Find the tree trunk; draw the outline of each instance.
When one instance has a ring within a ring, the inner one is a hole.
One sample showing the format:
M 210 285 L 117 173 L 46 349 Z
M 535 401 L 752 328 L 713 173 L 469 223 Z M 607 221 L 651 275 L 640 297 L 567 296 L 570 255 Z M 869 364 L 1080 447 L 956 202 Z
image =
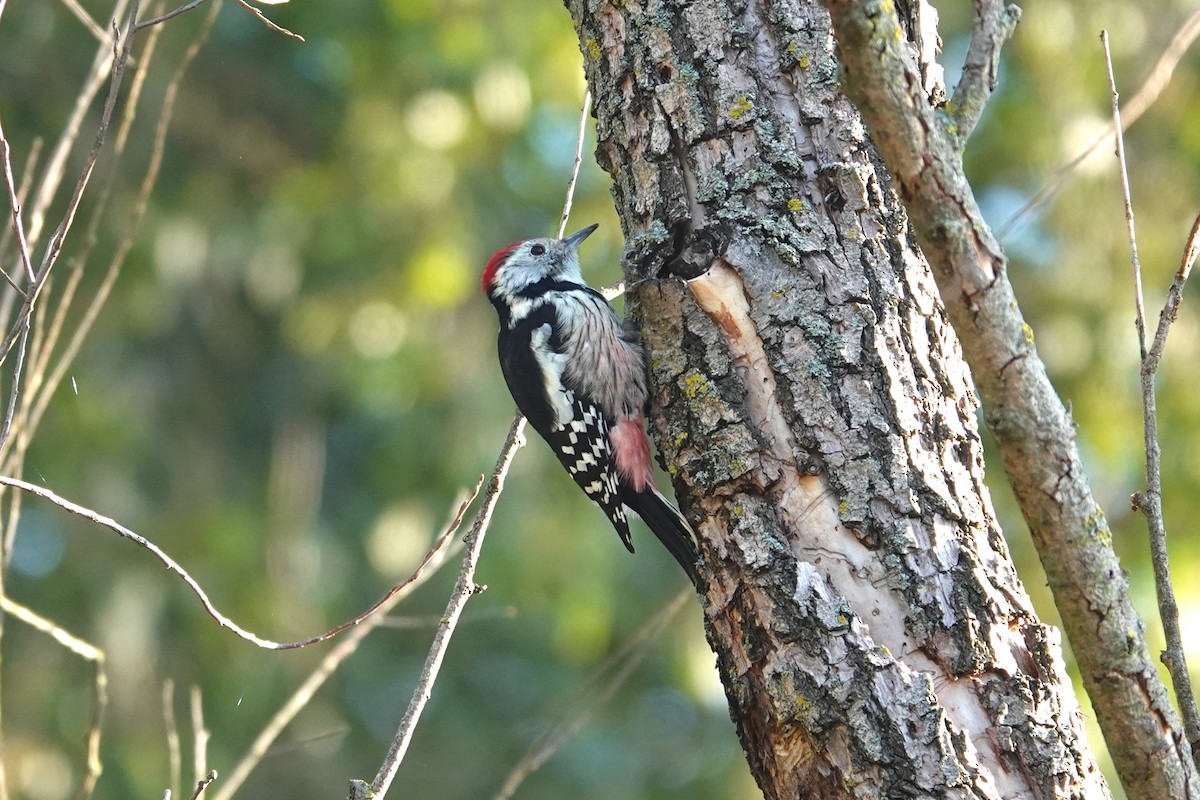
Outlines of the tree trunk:
M 567 0 L 578 31 L 597 119 L 599 162 L 611 175 L 627 242 L 628 291 L 646 343 L 654 387 L 654 433 L 683 505 L 702 537 L 705 618 L 734 719 L 755 777 L 767 798 L 956 797 L 1000 798 L 1107 797 L 1109 793 L 1086 743 L 1054 630 L 1039 623 L 1013 568 L 986 491 L 972 386 L 927 264 L 910 240 L 908 219 L 852 105 L 839 90 L 828 17 L 818 5 L 797 0 Z

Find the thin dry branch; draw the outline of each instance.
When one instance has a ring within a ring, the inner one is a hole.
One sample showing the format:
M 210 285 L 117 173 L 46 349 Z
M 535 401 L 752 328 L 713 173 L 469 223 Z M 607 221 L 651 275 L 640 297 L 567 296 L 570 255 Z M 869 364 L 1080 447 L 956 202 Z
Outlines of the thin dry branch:
M 77 0 L 60 0 L 67 8 L 92 34 L 97 40 L 105 44 L 110 44 L 111 40 L 107 32 L 88 13 Z
M 4 525 L 0 542 L 0 593 L 3 593 L 3 576 L 6 574 L 11 557 L 17 524 L 21 511 L 21 499 L 24 495 L 18 491 L 9 493 L 8 513 L 4 515 Z
M 7 448 L 12 423 L 21 391 L 22 379 L 30 330 L 32 312 L 20 324 L 20 332 L 17 345 L 18 350 L 11 380 L 9 399 L 5 412 L 2 425 L 0 425 L 0 454 Z
M 1200 229 L 1199 215 L 1184 250 L 1183 260 L 1170 289 L 1151 349 L 1147 349 L 1142 273 L 1138 253 L 1133 211 L 1123 137 L 1119 99 L 1112 62 L 1107 31 L 1101 31 L 1101 38 L 1111 97 L 1118 162 L 1130 249 L 1135 298 L 1135 321 L 1139 341 L 1146 479 L 1146 491 L 1133 494 L 1131 505 L 1146 515 L 1158 606 L 1166 647 L 1160 656 L 1170 675 L 1194 762 L 1200 770 L 1200 713 L 1190 678 L 1171 573 L 1162 503 L 1161 466 L 1161 449 L 1157 429 L 1155 377 L 1171 323 L 1175 320 L 1186 278 L 1195 255 L 1197 233 Z
M 236 2 L 248 11 L 267 27 L 271 30 L 301 42 L 305 41 L 303 37 L 277 24 L 265 16 L 260 9 L 243 0 L 236 0 Z
M 1130 245 L 1135 298 L 1135 321 L 1138 338 L 1140 358 L 1144 360 L 1147 354 L 1145 315 L 1141 266 L 1136 243 L 1135 215 L 1133 210 L 1124 144 L 1119 97 L 1114 76 L 1109 45 L 1108 33 L 1105 29 L 1100 35 L 1102 43 L 1110 90 L 1113 126 L 1116 136 L 1116 151 L 1123 198 L 1126 230 Z
M 207 0 L 191 0 L 191 1 L 169 12 L 151 18 L 138 23 L 134 30 L 136 32 L 160 24 L 192 10 L 207 2 Z
M 34 175 L 45 140 L 38 136 L 32 141 L 23 167 L 21 183 L 16 192 L 16 198 L 19 205 L 24 203 L 32 184 Z M 11 276 L 5 270 L 1 270 L 8 279 L 9 287 L 4 290 L 5 298 L 0 300 L 0 329 L 6 325 L 5 313 L 8 309 L 10 299 L 19 295 L 23 295 L 23 290 L 16 286 Z M 0 236 L 0 265 L 6 260 L 7 249 L 13 232 L 11 227 L 4 227 L 3 232 Z
M 86 800 L 92 796 L 97 782 L 103 770 L 100 754 L 101 732 L 108 699 L 105 651 L 70 633 L 57 624 L 6 596 L 0 594 L 0 611 L 47 635 L 66 649 L 94 665 L 92 705 L 89 726 L 86 734 L 85 775 L 78 794 L 79 800 Z
M 114 47 L 109 71 L 110 88 L 91 149 L 77 181 L 62 218 L 49 239 L 42 259 L 27 290 L 21 311 L 0 352 L 0 364 L 4 361 L 32 312 L 37 298 L 55 263 L 81 203 L 105 140 L 119 93 L 125 68 L 133 42 L 134 25 L 141 0 L 132 0 L 124 35 L 118 35 L 114 25 Z M 41 218 L 35 206 L 35 221 Z M 31 231 L 30 240 L 37 238 Z M 85 89 L 80 98 L 87 94 Z
M 29 228 L 28 233 L 31 249 L 38 244 L 49 206 L 53 202 L 64 179 L 68 160 L 80 135 L 84 120 L 95 98 L 106 79 L 110 78 L 115 61 L 112 46 L 107 42 L 101 42 L 70 114 L 44 168 L 30 207 L 28 222 Z M 107 27 L 114 30 L 126 13 L 129 0 L 117 0 Z
M 1187 279 L 1200 251 L 1200 215 L 1198 215 L 1192 226 L 1177 273 L 1177 277 L 1183 280 Z
M 155 28 L 147 35 L 125 105 L 122 121 L 113 142 L 112 157 L 108 159 L 108 172 L 98 197 L 91 205 L 90 217 L 81 245 L 71 259 L 71 268 L 62 291 L 53 303 L 53 311 L 44 335 L 34 335 L 32 346 L 28 396 L 22 406 L 19 428 L 26 443 L 32 439 L 37 426 L 36 419 L 31 421 L 31 407 L 36 405 L 37 396 L 51 394 L 58 383 L 47 388 L 45 377 L 48 364 L 60 337 L 83 275 L 84 269 L 98 240 L 102 222 L 106 219 L 108 206 L 128 138 L 163 28 Z M 5 461 L 5 451 L 0 448 L 0 471 L 15 472 Z M 47 292 L 43 292 L 43 303 L 48 304 Z M 128 229 L 126 236 L 133 237 L 133 231 Z
M 197 788 L 196 792 L 192 797 L 197 797 L 204 788 L 216 778 L 216 771 L 208 771 L 207 762 L 208 758 L 207 747 L 211 735 L 204 722 L 202 694 L 198 685 L 192 685 L 190 693 L 190 712 L 193 735 L 193 772 Z
M 1182 25 L 1169 44 L 1162 52 L 1139 89 L 1125 106 L 1123 116 L 1123 130 L 1128 130 L 1157 100 L 1171 80 L 1176 67 L 1200 34 L 1200 11 L 1195 11 Z M 1113 128 L 1105 127 L 1071 160 L 1057 169 L 1049 180 L 1020 208 L 995 229 L 997 237 L 1003 240 L 1029 215 L 1050 201 L 1069 181 L 1080 164 L 1113 136 Z
M 0 126 L 0 156 L 2 156 L 4 176 L 12 218 L 12 229 L 17 239 L 18 253 L 28 281 L 33 282 L 34 276 L 28 244 L 21 215 L 21 207 L 11 165 L 11 148 L 5 136 L 2 126 Z M 17 292 L 25 294 L 5 271 L 4 276 Z
M 566 197 L 561 215 L 557 233 L 558 238 L 562 238 L 565 234 L 566 226 L 568 222 L 581 166 L 583 149 L 586 136 L 587 120 L 591 105 L 592 98 L 590 88 L 585 93 L 577 136 L 577 145 L 572 168 L 572 174 L 566 190 Z
M 435 573 L 445 562 L 450 549 L 447 545 L 460 526 L 466 511 L 480 489 L 477 485 L 475 492 L 460 498 L 455 513 L 433 545 L 426 557 L 430 562 L 429 568 L 416 579 L 405 583 L 399 590 L 385 598 L 377 607 L 378 612 L 340 639 L 261 731 L 224 781 L 212 800 L 230 800 L 261 761 L 286 727 L 307 704 L 321 687 L 358 648 L 364 638 L 376 628 L 387 626 L 391 620 L 387 613 Z
M 276 650 L 296 649 L 326 640 L 340 632 L 359 624 L 383 606 L 389 598 L 403 590 L 407 585 L 420 579 L 437 557 L 439 548 L 445 545 L 445 537 L 428 553 L 409 578 L 393 587 L 381 599 L 360 615 L 322 634 L 294 642 L 282 643 L 262 638 L 244 629 L 219 612 L 197 581 L 157 545 L 114 520 L 91 509 L 63 498 L 47 488 L 8 476 L 0 476 L 0 484 L 12 487 L 49 501 L 67 511 L 89 520 L 150 551 L 167 569 L 180 577 L 198 598 L 207 612 L 219 625 L 245 640 L 265 649 Z
M 523 445 L 524 416 L 516 414 L 487 486 L 483 501 L 470 530 L 464 538 L 464 553 L 457 579 L 406 712 L 377 775 L 369 786 L 362 780 L 351 780 L 350 799 L 384 798 L 406 752 L 417 723 L 429 699 L 448 645 L 468 599 L 483 588 L 474 583 L 474 574 L 484 539 L 496 504 L 503 489 L 505 477 L 517 450 Z
M 384 797 L 403 759 L 420 716 L 429 699 L 447 648 L 467 600 L 483 587 L 476 586 L 473 579 L 482 544 L 495 506 L 503 489 L 505 477 L 517 450 L 524 444 L 523 434 L 525 419 L 518 410 L 514 417 L 490 478 L 483 502 L 470 531 L 464 539 L 464 553 L 456 583 L 406 711 L 378 773 L 369 787 L 364 781 L 355 779 L 350 782 L 350 800 Z M 592 95 L 587 91 L 581 110 L 575 159 L 558 228 L 558 238 L 563 236 L 568 221 L 582 161 L 582 151 L 586 134 L 586 122 Z
M 156 185 L 165 150 L 165 144 L 182 82 L 195 58 L 211 32 L 221 5 L 217 0 L 196 34 L 168 83 L 156 126 L 150 161 L 140 187 L 124 233 L 111 258 L 106 273 L 64 350 L 33 400 L 25 426 L 27 433 L 36 430 L 52 398 L 90 333 L 122 270 L 148 206 L 151 193 Z M 48 343 L 44 361 L 49 359 L 49 347 L 57 338 L 67 306 L 82 275 L 80 269 L 72 271 L 67 288 L 56 308 L 56 317 L 51 329 L 53 337 Z M 147 64 L 150 60 L 150 47 L 162 29 L 153 29 L 143 59 Z M 131 97 L 128 114 L 132 115 L 134 104 Z M 127 128 L 128 116 L 122 126 L 122 132 Z M 118 133 L 118 148 L 124 137 Z M 135 92 L 139 81 L 135 78 Z M 93 219 L 98 223 L 99 214 Z
M 133 31 L 139 31 L 162 23 L 195 9 L 208 0 L 191 0 L 191 1 L 166 13 L 143 21 L 137 24 Z M 238 4 L 248 11 L 271 30 L 301 42 L 305 41 L 303 37 L 279 25 L 268 18 L 258 9 L 244 0 L 236 0 Z
M 217 779 L 218 775 L 217 770 L 210 770 L 205 777 L 199 780 L 193 793 L 189 800 L 198 800 L 206 789 Z
M 168 678 L 164 681 L 162 697 L 165 732 L 167 744 L 170 788 L 165 793 L 172 797 L 179 797 L 181 793 L 182 758 L 179 732 L 174 709 L 174 681 Z

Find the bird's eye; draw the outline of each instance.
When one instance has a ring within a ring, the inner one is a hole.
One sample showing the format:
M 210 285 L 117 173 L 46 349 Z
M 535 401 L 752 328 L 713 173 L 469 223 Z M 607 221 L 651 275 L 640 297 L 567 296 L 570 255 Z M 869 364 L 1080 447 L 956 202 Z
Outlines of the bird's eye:
M 531 247 L 530 253 L 535 256 L 539 256 L 545 253 L 547 248 L 540 244 L 536 244 Z

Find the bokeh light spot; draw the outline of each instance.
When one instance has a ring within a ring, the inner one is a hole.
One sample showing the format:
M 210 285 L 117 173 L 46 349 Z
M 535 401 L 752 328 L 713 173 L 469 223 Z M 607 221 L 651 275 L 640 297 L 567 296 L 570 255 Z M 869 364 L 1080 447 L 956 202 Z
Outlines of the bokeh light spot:
M 366 541 L 366 551 L 372 567 L 381 575 L 391 578 L 406 575 L 413 570 L 430 546 L 433 523 L 428 513 L 419 504 L 408 502 L 393 504 L 384 510 L 376 520 Z
M 474 97 L 476 106 L 483 121 L 491 127 L 503 130 L 515 130 L 524 123 L 530 109 L 531 93 L 528 77 L 522 70 L 512 64 L 498 63 L 490 66 L 479 76 L 474 85 Z
M 408 270 L 411 294 L 414 301 L 424 306 L 448 307 L 461 302 L 467 295 L 473 283 L 470 266 L 465 254 L 455 246 L 447 244 L 436 244 L 421 251 L 410 264 Z
M 381 300 L 371 300 L 361 305 L 351 316 L 348 332 L 352 346 L 362 356 L 372 359 L 386 358 L 394 354 L 404 342 L 407 334 L 407 323 L 401 311 L 389 302 Z
M 414 140 L 429 149 L 442 150 L 452 147 L 462 139 L 467 127 L 467 112 L 463 103 L 455 96 L 446 91 L 434 90 L 419 94 L 409 106 L 406 116 L 406 125 Z
M 154 245 L 155 267 L 160 277 L 167 281 L 190 282 L 196 281 L 203 275 L 209 252 L 209 241 L 204 229 L 194 221 L 184 218 L 178 218 L 162 224 L 155 239 Z

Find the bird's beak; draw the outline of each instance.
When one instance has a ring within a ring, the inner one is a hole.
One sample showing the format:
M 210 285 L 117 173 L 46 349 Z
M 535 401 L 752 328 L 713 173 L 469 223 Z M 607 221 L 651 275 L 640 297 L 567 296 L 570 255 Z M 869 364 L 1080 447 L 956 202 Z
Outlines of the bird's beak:
M 567 237 L 562 240 L 565 244 L 573 248 L 577 248 L 581 242 L 585 239 L 598 228 L 598 224 L 593 224 L 576 232 Z

